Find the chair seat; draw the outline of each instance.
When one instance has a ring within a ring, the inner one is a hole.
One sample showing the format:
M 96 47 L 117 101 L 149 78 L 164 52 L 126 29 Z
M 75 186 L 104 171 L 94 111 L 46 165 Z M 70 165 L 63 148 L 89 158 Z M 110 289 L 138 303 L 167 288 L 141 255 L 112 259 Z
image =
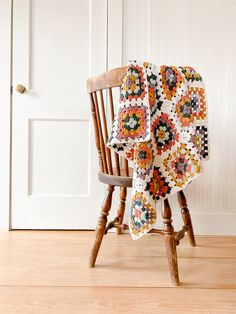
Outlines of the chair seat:
M 128 187 L 132 187 L 133 173 L 133 169 L 131 168 L 129 168 L 129 177 L 125 176 L 125 170 L 123 169 L 121 169 L 121 174 L 120 176 L 116 175 L 115 168 L 113 172 L 114 174 L 115 175 L 107 174 L 100 172 L 98 173 L 98 177 L 99 181 L 106 184 L 115 186 Z

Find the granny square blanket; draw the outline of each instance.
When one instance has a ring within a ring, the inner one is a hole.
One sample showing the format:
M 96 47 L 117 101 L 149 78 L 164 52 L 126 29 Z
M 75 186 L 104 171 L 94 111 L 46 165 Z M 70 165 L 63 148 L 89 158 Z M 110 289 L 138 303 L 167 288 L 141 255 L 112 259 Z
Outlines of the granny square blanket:
M 128 159 L 134 169 L 132 194 L 131 211 L 129 222 L 129 227 L 132 238 L 137 239 L 147 233 L 153 226 L 156 220 L 156 202 L 169 196 L 181 190 L 202 172 L 202 161 L 208 158 L 208 142 L 207 119 L 205 92 L 202 77 L 192 67 L 160 66 L 150 63 L 131 60 L 128 65 L 128 69 L 121 86 L 120 101 L 111 132 L 107 145 L 121 155 Z

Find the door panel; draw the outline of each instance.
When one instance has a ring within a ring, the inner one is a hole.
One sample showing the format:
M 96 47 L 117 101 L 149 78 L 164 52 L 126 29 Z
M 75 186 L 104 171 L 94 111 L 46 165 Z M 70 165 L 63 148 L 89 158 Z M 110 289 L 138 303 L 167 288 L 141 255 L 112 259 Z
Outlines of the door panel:
M 90 123 L 88 119 L 84 120 L 80 119 L 76 120 L 29 120 L 29 178 L 28 195 L 89 195 L 89 143 Z M 81 148 L 83 148 L 83 154 L 81 154 Z
M 99 1 L 99 6 L 96 1 L 78 0 L 49 0 L 18 0 L 13 2 L 13 84 L 12 119 L 12 229 L 85 229 L 94 228 L 104 188 L 97 181 L 97 154 L 95 150 L 88 98 L 86 91 L 86 79 L 90 76 L 105 71 L 106 67 L 106 0 Z M 16 84 L 21 84 L 26 87 L 26 92 L 22 94 L 16 92 Z M 93 55 L 92 51 L 97 51 L 97 55 Z

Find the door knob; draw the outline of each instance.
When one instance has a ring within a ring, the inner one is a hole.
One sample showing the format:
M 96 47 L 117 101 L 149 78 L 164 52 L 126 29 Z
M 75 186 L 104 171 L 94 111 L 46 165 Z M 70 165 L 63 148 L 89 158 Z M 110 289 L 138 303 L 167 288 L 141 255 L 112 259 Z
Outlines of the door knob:
M 26 87 L 20 84 L 19 83 L 16 87 L 16 91 L 21 94 L 25 92 L 26 91 Z

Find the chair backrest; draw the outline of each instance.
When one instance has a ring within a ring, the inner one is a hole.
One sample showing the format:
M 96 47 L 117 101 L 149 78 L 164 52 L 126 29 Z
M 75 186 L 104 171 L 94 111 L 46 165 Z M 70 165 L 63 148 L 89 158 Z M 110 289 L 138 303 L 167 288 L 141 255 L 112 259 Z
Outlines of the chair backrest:
M 129 177 L 129 168 L 128 161 L 124 158 L 120 157 L 116 152 L 110 150 L 106 145 L 111 129 L 112 123 L 114 119 L 114 102 L 118 103 L 119 99 L 113 100 L 114 91 L 113 93 L 114 88 L 120 87 L 123 79 L 127 70 L 127 67 L 121 67 L 106 72 L 98 76 L 91 78 L 87 79 L 87 90 L 90 96 L 91 111 L 93 119 L 94 128 L 95 132 L 95 140 L 98 153 L 100 171 L 104 173 L 112 175 L 125 176 Z

